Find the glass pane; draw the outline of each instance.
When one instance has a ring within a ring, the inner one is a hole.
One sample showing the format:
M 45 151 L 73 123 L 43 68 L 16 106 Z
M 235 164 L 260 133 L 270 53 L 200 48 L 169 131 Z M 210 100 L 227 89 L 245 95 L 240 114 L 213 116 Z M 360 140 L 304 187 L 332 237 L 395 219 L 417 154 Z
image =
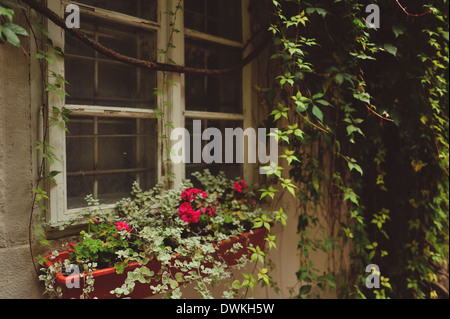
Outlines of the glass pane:
M 91 57 L 95 57 L 95 50 L 88 46 L 84 44 L 79 40 L 70 34 L 66 33 L 65 40 L 65 53 L 68 53 L 79 56 Z M 93 24 L 88 20 L 84 21 L 84 18 L 81 25 L 82 31 L 92 38 L 94 37 Z
M 86 196 L 93 194 L 94 186 L 94 176 L 67 176 L 67 208 L 70 209 L 78 208 L 87 206 L 87 203 L 85 199 Z
M 222 150 L 221 148 L 222 163 L 205 163 L 203 158 L 201 159 L 201 163 L 193 163 L 193 148 L 194 138 L 201 139 L 201 136 L 193 135 L 193 119 L 186 119 L 185 126 L 189 133 L 190 139 L 190 147 L 189 151 L 190 155 L 190 163 L 186 163 L 186 178 L 191 178 L 194 183 L 196 178 L 192 178 L 191 173 L 198 171 L 202 172 L 205 169 L 209 169 L 213 174 L 217 175 L 220 171 L 224 171 L 225 175 L 230 178 L 239 177 L 243 177 L 243 164 L 234 162 L 232 163 L 225 163 L 225 128 L 236 128 L 238 127 L 243 128 L 243 121 L 219 120 L 202 120 L 200 130 L 202 134 L 206 128 L 216 128 L 220 130 L 222 138 Z M 201 145 L 202 151 L 207 144 L 212 141 L 202 140 Z M 211 152 L 214 153 L 215 150 Z
M 186 109 L 190 110 L 216 112 L 237 113 L 242 113 L 241 96 L 241 73 L 237 71 L 234 73 L 218 77 L 186 74 Z M 190 67 L 212 69 L 217 69 L 229 67 L 237 64 L 241 59 L 241 50 L 233 48 L 187 39 L 185 55 L 186 61 L 186 65 Z
M 66 142 L 67 200 L 69 208 L 83 207 L 87 204 L 82 200 L 85 196 L 91 194 L 102 203 L 112 203 L 129 196 L 133 182 L 138 181 L 142 188 L 147 189 L 155 185 L 156 181 L 157 145 L 156 120 L 148 119 L 104 118 L 71 116 L 69 121 L 68 128 L 71 133 L 66 135 Z
M 126 174 L 103 175 L 98 177 L 98 198 L 102 204 L 111 204 L 115 203 L 121 199 L 130 197 L 130 194 L 133 182 L 136 180 L 136 173 L 124 173 Z
M 94 130 L 94 122 L 92 118 L 76 117 L 78 118 L 72 117 L 67 125 L 70 134 L 67 134 L 66 143 L 66 171 L 72 173 L 91 171 L 94 170 L 94 143 L 95 143 L 93 134 Z
M 77 57 L 65 56 L 65 78 L 69 84 L 66 87 L 67 94 L 66 99 L 66 103 L 71 104 L 95 105 L 94 97 L 95 95 L 94 87 L 95 89 L 94 78 L 94 60 L 89 60 L 81 59 Z
M 135 89 L 136 87 L 137 76 L 135 68 L 122 64 L 116 64 L 100 62 L 98 64 L 98 96 L 97 105 L 118 106 L 122 106 L 124 107 L 134 105 L 134 101 L 131 100 L 135 98 L 137 93 Z
M 78 41 L 74 41 L 68 33 L 66 33 L 65 62 L 65 76 L 68 82 L 67 91 L 69 95 L 66 99 L 66 104 L 89 105 L 95 105 L 115 107 L 146 108 L 154 108 L 155 100 L 152 90 L 157 86 L 156 79 L 156 72 L 146 70 L 115 61 L 90 49 L 84 44 Z M 143 30 L 103 21 L 95 21 L 85 17 L 82 26 L 82 31 L 87 31 L 90 36 L 112 50 L 127 56 L 152 61 L 156 60 L 156 32 Z
M 98 135 L 110 135 L 115 134 L 113 135 L 124 134 L 136 134 L 136 119 L 118 119 L 110 118 L 112 119 L 105 118 L 98 120 Z
M 221 37 L 237 41 L 242 41 L 242 35 L 241 6 L 241 0 L 185 0 L 184 4 L 185 8 L 185 26 L 188 28 Z
M 136 137 L 126 137 L 112 138 L 106 137 L 104 138 L 99 138 L 98 145 L 99 152 L 98 163 L 98 168 L 101 170 L 128 169 L 137 167 L 136 158 Z
M 77 0 L 77 2 L 112 11 L 114 11 L 141 18 L 143 19 L 156 21 L 157 0 L 129 0 L 125 1 L 121 0 Z

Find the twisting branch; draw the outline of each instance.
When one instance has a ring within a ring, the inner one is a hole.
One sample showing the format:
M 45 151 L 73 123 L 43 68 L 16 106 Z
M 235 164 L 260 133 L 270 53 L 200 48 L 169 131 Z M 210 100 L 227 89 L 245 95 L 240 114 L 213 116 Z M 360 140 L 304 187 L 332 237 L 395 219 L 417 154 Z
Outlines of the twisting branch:
M 424 13 L 420 14 L 412 14 L 408 12 L 407 11 L 400 3 L 399 0 L 396 0 L 397 3 L 400 8 L 404 11 L 406 15 L 414 17 L 418 17 L 423 16 L 432 12 L 432 10 L 430 10 Z
M 387 117 L 383 116 L 379 114 L 373 110 L 367 105 L 366 104 L 366 108 L 371 112 L 383 120 L 390 121 L 390 122 L 394 122 L 395 121 Z
M 205 75 L 218 75 L 229 74 L 242 68 L 254 59 L 263 49 L 267 47 L 270 42 L 270 38 L 267 38 L 245 58 L 237 64 L 229 68 L 217 69 L 200 69 L 183 66 L 142 60 L 130 57 L 119 53 L 104 46 L 76 28 L 69 28 L 67 27 L 64 19 L 44 5 L 33 0 L 20 0 L 33 9 L 37 11 L 45 16 L 58 26 L 65 30 L 70 34 L 100 53 L 113 59 L 133 66 L 156 71 L 163 71 L 177 73 L 181 73 Z

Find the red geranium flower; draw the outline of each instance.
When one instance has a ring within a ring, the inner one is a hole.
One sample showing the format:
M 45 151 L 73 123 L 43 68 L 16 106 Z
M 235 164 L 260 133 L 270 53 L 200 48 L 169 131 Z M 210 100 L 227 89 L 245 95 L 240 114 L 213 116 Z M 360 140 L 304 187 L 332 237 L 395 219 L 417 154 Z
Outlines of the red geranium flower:
M 180 205 L 179 211 L 179 215 L 180 215 L 182 220 L 187 222 L 188 224 L 193 223 L 197 223 L 199 219 L 201 214 L 201 210 L 194 211 L 190 202 L 184 202 L 184 203 Z
M 236 182 L 234 183 L 234 187 L 237 192 L 242 193 L 243 189 L 246 188 L 247 188 L 247 186 L 244 180 L 239 181 L 241 182 Z
M 200 189 L 194 188 L 189 188 L 184 190 L 181 196 L 183 200 L 191 202 L 192 201 L 196 198 L 197 194 L 201 194 L 203 198 L 205 198 L 209 195 L 207 193 Z
M 131 228 L 130 229 L 129 225 L 125 222 L 120 221 L 115 224 L 116 225 L 116 229 L 119 231 L 123 230 L 121 229 L 126 229 L 127 233 L 130 232 Z
M 212 205 L 210 206 L 209 207 L 205 209 L 205 213 L 212 217 L 212 215 L 213 217 L 216 211 L 216 207 Z

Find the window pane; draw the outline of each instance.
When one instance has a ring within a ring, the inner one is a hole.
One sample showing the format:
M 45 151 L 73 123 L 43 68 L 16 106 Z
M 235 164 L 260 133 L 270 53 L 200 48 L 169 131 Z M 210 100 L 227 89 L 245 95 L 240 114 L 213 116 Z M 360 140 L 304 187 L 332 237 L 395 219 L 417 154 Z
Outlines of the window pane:
M 98 177 L 98 198 L 102 204 L 111 204 L 116 203 L 119 199 L 130 197 L 131 186 L 136 179 L 136 173 L 126 173 L 124 174 L 106 175 L 102 175 Z
M 156 181 L 156 149 L 157 145 L 156 134 L 156 120 L 146 119 L 104 118 L 71 116 L 69 121 L 68 128 L 71 133 L 66 135 L 66 145 L 67 197 L 68 208 L 86 207 L 86 203 L 82 199 L 87 195 L 91 194 L 103 203 L 112 203 L 129 196 L 133 182 L 138 181 L 142 188 L 147 189 L 155 185 Z
M 186 178 L 190 178 L 195 183 L 195 179 L 190 175 L 194 172 L 199 171 L 201 172 L 205 169 L 209 169 L 215 176 L 222 170 L 228 178 L 243 177 L 243 164 L 237 163 L 235 159 L 232 163 L 225 163 L 225 128 L 236 128 L 238 127 L 243 128 L 243 121 L 219 120 L 201 120 L 201 132 L 203 133 L 206 128 L 216 128 L 220 130 L 222 137 L 222 147 L 221 151 L 222 157 L 222 163 L 212 163 L 208 164 L 204 162 L 203 157 L 200 163 L 193 163 L 193 147 L 194 139 L 201 139 L 201 136 L 197 136 L 193 135 L 193 119 L 186 119 L 185 126 L 190 135 L 190 145 L 189 152 L 191 156 L 189 161 L 186 165 Z M 212 141 L 202 140 L 201 144 L 202 151 L 206 145 Z M 215 150 L 211 152 L 214 153 Z
M 218 76 L 219 77 L 186 74 L 186 109 L 190 110 L 216 112 L 237 113 L 242 113 L 241 98 L 241 73 L 237 71 L 231 74 Z M 229 67 L 237 64 L 241 59 L 241 50 L 194 40 L 186 39 L 186 47 L 185 51 L 186 65 L 190 67 L 213 69 L 217 69 Z
M 70 209 L 84 207 L 88 206 L 86 201 L 85 197 L 94 193 L 94 176 L 67 176 L 67 208 Z
M 185 8 L 185 26 L 188 28 L 221 37 L 237 41 L 242 41 L 241 0 L 185 0 L 184 4 Z
M 125 0 L 127 1 L 119 0 L 77 0 L 77 2 L 112 11 L 114 11 L 141 18 L 143 19 L 156 21 L 157 0 Z
M 94 51 L 81 42 L 74 39 L 66 32 L 65 63 L 65 76 L 68 81 L 66 103 L 68 104 L 139 108 L 154 108 L 155 100 L 152 90 L 157 86 L 156 79 L 156 72 L 146 70 L 115 61 Z M 96 22 L 86 17 L 81 26 L 90 36 L 109 48 L 117 52 L 132 57 L 152 61 L 156 60 L 156 31 L 144 31 L 134 28 L 102 21 Z

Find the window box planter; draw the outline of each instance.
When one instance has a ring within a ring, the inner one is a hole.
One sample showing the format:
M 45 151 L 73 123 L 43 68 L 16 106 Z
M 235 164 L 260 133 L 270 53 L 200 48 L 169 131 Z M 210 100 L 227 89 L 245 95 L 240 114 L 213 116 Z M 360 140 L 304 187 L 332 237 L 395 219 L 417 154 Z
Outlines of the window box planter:
M 220 243 L 219 248 L 215 253 L 214 259 L 222 259 L 230 266 L 236 265 L 236 260 L 242 256 L 251 252 L 246 248 L 251 245 L 255 247 L 258 246 L 262 249 L 264 246 L 267 229 L 264 227 L 243 234 L 237 237 L 233 237 Z M 96 270 L 92 272 L 94 279 L 94 291 L 89 294 L 89 298 L 109 299 L 113 299 L 117 298 L 115 294 L 111 294 L 110 292 L 124 283 L 128 273 L 139 267 L 139 263 L 135 262 L 128 265 L 122 274 L 117 274 L 114 267 Z M 85 280 L 86 274 L 75 274 L 67 276 L 58 271 L 54 285 L 62 289 L 62 294 L 61 298 L 65 299 L 76 298 L 80 298 Z M 154 295 L 150 286 L 157 283 L 156 281 L 149 284 L 136 281 L 134 289 L 132 293 L 122 297 L 128 297 L 134 299 L 141 299 Z M 55 262 L 62 262 L 69 258 L 69 251 L 62 251 L 56 258 L 51 259 L 52 255 L 45 256 L 48 261 L 43 265 L 48 268 L 53 267 Z M 145 265 L 156 274 L 161 268 L 161 263 L 155 258 Z M 243 246 L 238 251 L 232 253 L 229 251 L 233 244 L 238 242 Z M 173 275 L 180 271 L 172 266 L 170 270 Z M 79 280 L 79 288 L 73 287 L 76 280 Z

